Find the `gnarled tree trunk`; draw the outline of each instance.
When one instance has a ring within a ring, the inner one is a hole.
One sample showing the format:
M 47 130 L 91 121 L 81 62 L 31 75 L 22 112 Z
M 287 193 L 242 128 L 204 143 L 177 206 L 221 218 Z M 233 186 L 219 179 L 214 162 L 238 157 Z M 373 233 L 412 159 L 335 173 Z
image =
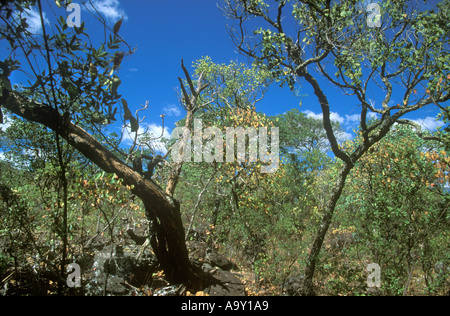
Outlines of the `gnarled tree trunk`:
M 184 229 L 181 218 L 179 204 L 151 180 L 144 177 L 119 159 L 86 131 L 63 117 L 60 113 L 50 106 L 32 101 L 22 97 L 17 93 L 4 88 L 0 100 L 0 105 L 6 108 L 15 114 L 27 120 L 39 123 L 57 132 L 72 146 L 107 173 L 114 173 L 123 180 L 125 185 L 132 186 L 132 192 L 143 201 L 147 215 L 152 224 L 151 244 L 159 262 L 164 270 L 169 281 L 175 283 L 184 283 L 189 287 L 195 289 L 201 286 L 199 275 L 194 272 L 188 257 L 188 252 L 185 242 Z

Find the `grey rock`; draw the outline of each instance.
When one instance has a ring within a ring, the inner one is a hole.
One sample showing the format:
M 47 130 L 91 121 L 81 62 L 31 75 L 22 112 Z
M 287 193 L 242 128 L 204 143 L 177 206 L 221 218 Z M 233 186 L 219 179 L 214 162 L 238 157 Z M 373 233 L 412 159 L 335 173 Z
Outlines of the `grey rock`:
M 246 296 L 245 287 L 240 280 L 235 274 L 228 271 L 218 270 L 212 273 L 212 277 L 216 280 L 216 284 L 214 284 L 206 288 L 204 292 L 212 296 Z
M 139 259 L 131 255 L 127 250 L 125 253 L 123 247 L 116 245 L 109 245 L 104 247 L 101 251 L 96 252 L 94 256 L 91 272 L 91 277 L 86 287 L 88 295 L 98 296 L 101 295 L 129 295 L 134 287 L 139 287 L 144 285 L 153 272 L 157 271 L 159 265 L 155 257 L 148 254 Z
M 153 295 L 154 296 L 179 296 L 184 289 L 184 286 L 180 285 L 173 285 L 171 286 L 166 287 L 156 290 Z
M 296 276 L 293 276 L 287 279 L 283 284 L 283 289 L 286 294 L 290 296 L 297 296 L 301 294 L 303 289 L 304 283 L 304 279 L 305 279 L 304 275 L 300 275 Z
M 119 277 L 114 276 L 110 276 L 103 274 L 93 278 L 86 287 L 87 291 L 87 295 L 92 296 L 100 296 L 107 295 L 118 296 L 127 295 L 129 290 L 126 284 L 124 279 Z
M 206 251 L 206 255 L 205 259 L 213 266 L 218 267 L 223 270 L 228 271 L 235 267 L 234 263 L 222 255 L 219 254 L 209 249 Z
M 437 262 L 434 267 L 435 273 L 441 275 L 450 272 L 450 265 L 446 264 L 444 261 L 439 261 L 441 262 Z

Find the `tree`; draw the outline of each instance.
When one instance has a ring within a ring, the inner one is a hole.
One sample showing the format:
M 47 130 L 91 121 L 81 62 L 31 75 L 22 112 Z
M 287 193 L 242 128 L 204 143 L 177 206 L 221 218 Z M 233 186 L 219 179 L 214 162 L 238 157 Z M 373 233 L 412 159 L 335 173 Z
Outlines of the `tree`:
M 263 113 L 256 112 L 256 105 L 264 96 L 272 81 L 268 73 L 241 63 L 231 62 L 227 64 L 215 64 L 209 56 L 194 63 L 196 76 L 202 74 L 208 86 L 201 97 L 207 105 L 195 114 L 195 118 L 200 119 L 204 128 L 212 126 L 222 133 L 218 147 L 213 150 L 224 154 L 224 158 L 212 163 L 196 162 L 194 166 L 185 164 L 180 180 L 180 188 L 190 187 L 191 190 L 176 190 L 176 195 L 183 202 L 184 215 L 188 216 L 189 226 L 187 233 L 188 238 L 194 238 L 193 230 L 208 232 L 208 241 L 217 240 L 226 241 L 228 249 L 235 249 L 246 254 L 247 259 L 253 264 L 259 261 L 261 254 L 266 252 L 264 245 L 271 229 L 270 223 L 276 220 L 276 208 L 272 206 L 271 194 L 274 194 L 276 185 L 283 173 L 279 169 L 274 175 L 262 173 L 262 166 L 266 164 L 262 159 L 250 160 L 250 153 L 246 153 L 243 160 L 238 162 L 236 152 L 233 157 L 225 157 L 227 142 L 226 132 L 228 128 L 258 129 L 266 127 L 272 143 L 271 127 L 276 124 Z M 250 135 L 245 137 L 245 148 L 250 148 Z M 185 125 L 184 120 L 178 124 Z
M 339 205 L 339 219 L 344 226 L 351 224 L 355 227 L 359 245 L 365 245 L 360 251 L 372 261 L 377 263 L 382 267 L 383 275 L 382 291 L 388 295 L 397 294 L 408 294 L 412 277 L 420 269 L 425 277 L 429 291 L 433 291 L 433 284 L 429 280 L 435 263 L 446 258 L 448 239 L 445 232 L 449 225 L 448 208 L 448 156 L 440 144 L 422 140 L 410 126 L 397 125 L 385 138 L 371 148 L 370 152 L 362 157 L 351 174 Z M 352 147 L 354 141 L 349 141 L 344 145 Z
M 182 96 L 180 99 L 182 107 L 186 110 L 187 113 L 184 121 L 185 127 L 192 131 L 194 118 L 196 114 L 199 110 L 205 110 L 203 109 L 211 103 L 209 102 L 203 102 L 201 93 L 210 85 L 204 82 L 203 71 L 198 76 L 197 85 L 196 88 L 182 60 L 182 68 L 186 76 L 187 88 L 181 78 L 179 78 L 180 86 L 182 92 Z M 166 193 L 172 196 L 174 194 L 177 182 L 178 182 L 179 176 L 182 170 L 183 162 L 176 162 L 169 177 L 166 189 Z M 183 144 L 180 150 L 184 151 L 186 147 L 186 143 L 187 139 L 183 139 Z M 189 95 L 187 91 L 191 91 Z
M 62 139 L 107 173 L 116 174 L 144 204 L 147 217 L 151 223 L 150 234 L 150 241 L 158 260 L 163 268 L 169 281 L 176 283 L 184 283 L 192 288 L 198 288 L 202 286 L 201 276 L 195 271 L 189 260 L 178 203 L 155 182 L 131 166 L 134 150 L 127 154 L 117 144 L 112 144 L 102 133 L 103 128 L 117 119 L 117 113 L 125 113 L 121 119 L 134 133 L 139 131 L 139 119 L 132 115 L 127 103 L 119 94 L 120 78 L 115 74 L 124 56 L 133 52 L 131 48 L 119 35 L 121 21 L 117 22 L 113 29 L 104 25 L 105 31 L 111 34 L 108 41 L 97 49 L 92 45 L 83 22 L 80 27 L 70 28 L 62 17 L 58 20 L 57 33 L 48 35 L 43 20 L 40 0 L 36 1 L 15 1 L 8 4 L 7 10 L 1 10 L 1 39 L 6 39 L 9 43 L 14 56 L 20 56 L 26 66 L 11 58 L 0 62 L 0 105 L 14 114 L 26 120 L 38 123 L 43 127 L 53 131 L 57 140 Z M 25 9 L 37 4 L 39 8 L 43 32 L 42 36 L 29 33 L 24 15 Z M 30 69 L 33 80 L 28 88 L 18 89 L 13 87 L 9 78 L 12 72 L 18 69 Z M 198 96 L 202 88 L 201 78 L 198 87 L 194 88 L 184 67 L 191 95 L 184 90 L 187 104 Z M 40 62 L 46 66 L 46 70 L 38 74 L 36 64 Z M 67 214 L 68 193 L 66 188 L 64 205 Z M 60 174 L 65 175 L 64 164 L 60 163 Z M 119 51 L 123 44 L 129 49 L 126 53 Z M 61 266 L 61 273 L 65 273 L 64 260 Z M 11 16 L 9 9 L 18 13 Z M 94 130 L 95 134 L 89 133 L 89 129 Z M 61 1 L 54 1 L 59 6 Z
M 304 294 L 313 295 L 313 278 L 318 257 L 324 240 L 333 218 L 335 207 L 345 185 L 347 177 L 357 161 L 375 144 L 385 137 L 395 123 L 412 123 L 402 118 L 407 114 L 433 104 L 442 104 L 450 99 L 448 84 L 443 86 L 449 72 L 449 26 L 447 22 L 450 4 L 445 0 L 432 11 L 425 10 L 411 1 L 386 1 L 379 5 L 380 12 L 375 17 L 381 19 L 381 27 L 375 27 L 366 20 L 371 17 L 362 1 L 333 2 L 329 0 L 313 1 L 303 1 L 225 0 L 222 7 L 224 14 L 235 23 L 230 29 L 233 41 L 241 53 L 252 58 L 257 65 L 271 72 L 276 80 L 292 89 L 301 79 L 312 88 L 323 113 L 323 125 L 334 155 L 343 162 L 323 211 L 323 217 L 311 249 L 305 272 Z M 330 119 L 331 104 L 323 87 L 322 77 L 342 91 L 360 105 L 360 127 L 363 139 L 350 153 L 340 147 Z M 372 113 L 382 116 L 372 123 L 368 121 Z M 393 102 L 398 97 L 401 102 Z
M 300 113 L 298 109 L 293 109 L 283 114 L 273 118 L 275 124 L 280 128 L 280 144 L 281 150 L 285 158 L 289 159 L 295 166 L 301 164 L 305 172 L 307 169 L 316 171 L 321 169 L 325 163 L 330 160 L 327 154 L 330 150 L 329 142 L 324 131 L 321 120 L 307 117 L 305 113 Z M 337 133 L 341 132 L 340 128 L 338 123 L 333 123 L 333 128 Z

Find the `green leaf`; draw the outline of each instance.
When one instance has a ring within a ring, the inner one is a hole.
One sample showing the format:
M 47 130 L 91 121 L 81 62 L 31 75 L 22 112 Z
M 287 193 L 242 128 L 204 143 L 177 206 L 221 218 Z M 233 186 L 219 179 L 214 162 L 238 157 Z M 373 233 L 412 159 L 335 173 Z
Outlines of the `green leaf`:
M 118 34 L 118 31 L 119 33 L 123 20 L 123 16 L 119 21 L 115 23 L 113 30 L 114 34 Z
M 111 81 L 110 90 L 111 88 L 111 93 L 115 96 L 117 95 L 117 91 L 119 86 L 120 86 L 121 82 L 120 78 L 119 78 L 116 76 L 114 76 Z
M 94 179 L 96 181 L 102 177 L 106 176 L 105 175 L 105 172 L 100 172 L 102 173 L 98 173 Z

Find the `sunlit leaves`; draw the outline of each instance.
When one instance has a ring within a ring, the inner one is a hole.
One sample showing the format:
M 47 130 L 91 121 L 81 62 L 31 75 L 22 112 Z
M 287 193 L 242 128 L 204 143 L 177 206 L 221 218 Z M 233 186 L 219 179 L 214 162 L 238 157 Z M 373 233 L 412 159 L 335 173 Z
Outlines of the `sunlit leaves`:
M 72 184 L 72 192 L 69 199 L 73 205 L 77 205 L 83 210 L 83 214 L 87 215 L 98 209 L 107 209 L 112 211 L 114 210 L 126 207 L 135 211 L 141 211 L 140 206 L 131 200 L 129 191 L 131 187 L 123 185 L 122 180 L 113 174 L 98 173 L 93 179 L 80 179 Z
M 383 287 L 387 293 L 397 294 L 403 291 L 408 278 L 411 274 L 411 266 L 424 269 L 418 275 L 428 274 L 428 265 L 435 263 L 445 250 L 446 238 L 440 233 L 448 228 L 449 161 L 447 152 L 437 144 L 424 141 L 416 135 L 414 130 L 408 127 L 397 125 L 394 130 L 362 157 L 351 173 L 338 208 L 340 212 L 336 219 L 337 222 L 355 226 L 361 251 L 383 265 L 385 276 Z M 343 147 L 353 147 L 354 143 L 350 142 Z
M 448 159 L 445 151 L 425 151 L 424 143 L 410 129 L 399 126 L 397 126 L 395 131 L 379 144 L 375 145 L 366 155 L 362 157 L 357 169 L 353 172 L 353 176 L 363 181 L 369 176 L 374 176 L 373 180 L 389 189 L 401 188 L 403 189 L 407 188 L 414 189 L 425 186 L 433 187 L 439 184 L 442 188 L 449 180 L 447 169 Z M 344 148 L 348 146 L 352 147 L 355 142 L 349 141 L 344 146 Z M 409 138 L 405 135 L 411 135 Z
M 245 64 L 232 61 L 228 64 L 222 64 L 214 63 L 211 57 L 205 57 L 194 63 L 195 71 L 197 76 L 203 75 L 205 82 L 211 85 L 203 92 L 203 98 L 214 101 L 214 112 L 217 113 L 217 109 L 226 107 L 230 108 L 237 107 L 243 108 L 252 107 L 263 97 L 271 82 L 270 74 L 266 71 L 258 69 L 255 67 L 247 67 Z

